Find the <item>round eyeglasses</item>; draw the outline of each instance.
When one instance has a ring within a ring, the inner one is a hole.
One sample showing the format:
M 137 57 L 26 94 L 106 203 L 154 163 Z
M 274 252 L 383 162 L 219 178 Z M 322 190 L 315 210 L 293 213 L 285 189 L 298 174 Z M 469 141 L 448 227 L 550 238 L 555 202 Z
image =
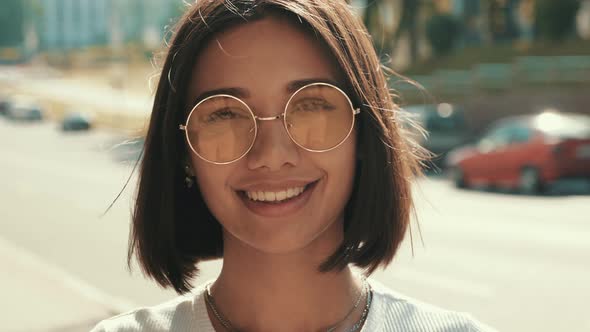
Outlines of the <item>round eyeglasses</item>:
M 254 144 L 258 130 L 258 121 L 270 121 L 282 118 L 284 126 L 289 136 L 294 143 L 305 150 L 312 152 L 326 152 L 339 147 L 350 135 L 355 125 L 355 115 L 360 113 L 360 109 L 354 108 L 350 99 L 340 88 L 328 83 L 313 83 L 304 86 L 295 91 L 289 99 L 282 114 L 271 117 L 260 117 L 255 115 L 247 104 L 240 99 L 234 96 L 223 94 L 214 95 L 204 99 L 195 105 L 189 114 L 185 125 L 180 125 L 180 130 L 184 131 L 190 148 L 197 156 L 206 161 L 216 164 L 229 164 L 242 158 L 250 151 Z

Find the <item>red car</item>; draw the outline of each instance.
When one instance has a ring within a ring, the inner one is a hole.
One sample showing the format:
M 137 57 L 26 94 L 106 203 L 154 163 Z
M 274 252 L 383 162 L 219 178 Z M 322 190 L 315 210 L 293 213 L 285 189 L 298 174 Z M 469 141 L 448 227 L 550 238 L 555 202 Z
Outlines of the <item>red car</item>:
M 485 186 L 490 187 L 505 187 L 518 190 L 523 193 L 531 194 L 541 192 L 551 183 L 566 178 L 583 178 L 590 181 L 590 116 L 571 113 L 546 112 L 536 115 L 511 117 L 496 122 L 487 133 L 473 145 L 462 147 L 451 151 L 447 157 L 446 163 L 451 177 L 457 187 Z

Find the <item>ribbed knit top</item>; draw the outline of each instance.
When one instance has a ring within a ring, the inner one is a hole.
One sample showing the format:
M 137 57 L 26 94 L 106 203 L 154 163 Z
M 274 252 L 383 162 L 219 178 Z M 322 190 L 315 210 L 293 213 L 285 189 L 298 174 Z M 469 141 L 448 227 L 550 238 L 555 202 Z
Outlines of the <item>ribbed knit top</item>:
M 366 321 L 361 332 L 485 332 L 494 332 L 494 330 L 473 319 L 469 314 L 444 310 L 431 305 L 420 302 L 395 292 L 373 279 L 368 279 L 373 291 L 373 301 Z M 195 289 L 192 293 L 178 297 L 171 301 L 152 307 L 140 308 L 105 320 L 99 323 L 91 332 L 166 332 L 170 331 L 179 332 L 215 332 L 208 315 L 204 296 L 206 283 Z

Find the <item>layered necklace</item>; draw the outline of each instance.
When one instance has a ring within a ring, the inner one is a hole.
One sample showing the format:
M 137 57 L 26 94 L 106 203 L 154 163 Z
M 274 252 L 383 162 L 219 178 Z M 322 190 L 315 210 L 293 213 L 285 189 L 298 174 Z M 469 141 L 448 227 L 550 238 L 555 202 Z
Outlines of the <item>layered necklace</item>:
M 338 322 L 327 328 L 326 332 L 334 332 L 342 323 L 348 319 L 351 314 L 355 311 L 361 302 L 362 299 L 366 297 L 366 304 L 359 320 L 351 327 L 345 330 L 345 332 L 356 332 L 360 330 L 367 318 L 372 300 L 372 292 L 369 284 L 364 277 L 363 280 L 363 285 L 361 291 L 354 304 L 345 317 Z M 217 307 L 211 294 L 210 289 L 211 283 L 206 286 L 205 297 L 205 301 L 219 322 L 227 331 L 234 332 L 240 332 L 238 329 L 234 328 L 229 320 L 223 316 Z

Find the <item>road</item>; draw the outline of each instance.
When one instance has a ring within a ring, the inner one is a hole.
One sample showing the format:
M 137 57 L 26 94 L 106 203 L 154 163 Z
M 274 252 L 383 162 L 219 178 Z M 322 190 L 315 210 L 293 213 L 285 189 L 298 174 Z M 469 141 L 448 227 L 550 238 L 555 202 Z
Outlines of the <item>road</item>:
M 373 277 L 402 293 L 442 307 L 469 312 L 482 321 L 502 331 L 590 331 L 588 304 L 590 295 L 590 195 L 529 197 L 506 194 L 456 190 L 445 179 L 419 180 L 416 186 L 417 216 L 412 224 L 412 241 L 408 238 L 394 262 L 386 270 L 375 273 Z M 61 285 L 87 302 L 111 306 L 111 312 L 136 306 L 156 304 L 174 296 L 174 292 L 162 290 L 143 278 L 137 268 L 130 274 L 126 267 L 126 250 L 130 210 L 134 188 L 134 179 L 114 206 L 105 216 L 101 215 L 123 186 L 133 165 L 114 161 L 111 147 L 122 139 L 115 133 L 106 131 L 67 135 L 58 131 L 55 124 L 15 124 L 0 118 L 0 253 L 0 267 L 11 259 L 21 262 L 30 260 L 35 276 L 49 274 L 63 281 Z M 31 307 L 17 304 L 39 301 L 29 287 L 50 288 L 55 284 L 19 285 L 17 277 L 4 271 L 0 276 L 3 287 L 25 287 L 6 293 L 16 305 L 1 309 L 15 320 L 31 320 Z M 219 261 L 203 265 L 203 273 L 195 283 L 213 278 L 219 270 Z M 58 297 L 50 300 L 56 305 L 67 299 Z M 98 312 L 92 320 L 111 313 Z

